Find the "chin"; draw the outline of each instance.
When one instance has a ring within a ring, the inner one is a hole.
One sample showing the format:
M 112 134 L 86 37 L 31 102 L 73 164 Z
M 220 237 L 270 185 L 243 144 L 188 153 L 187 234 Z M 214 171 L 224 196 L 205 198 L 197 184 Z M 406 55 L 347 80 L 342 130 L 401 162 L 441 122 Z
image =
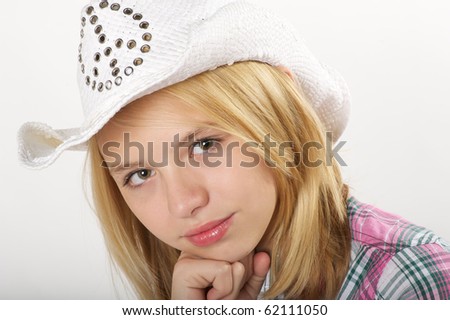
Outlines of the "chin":
M 228 263 L 233 263 L 239 261 L 243 259 L 251 253 L 254 249 L 254 247 L 243 248 L 241 247 L 237 248 L 231 245 L 225 245 L 217 248 L 211 248 L 199 256 L 206 259 L 216 260 L 230 262 Z

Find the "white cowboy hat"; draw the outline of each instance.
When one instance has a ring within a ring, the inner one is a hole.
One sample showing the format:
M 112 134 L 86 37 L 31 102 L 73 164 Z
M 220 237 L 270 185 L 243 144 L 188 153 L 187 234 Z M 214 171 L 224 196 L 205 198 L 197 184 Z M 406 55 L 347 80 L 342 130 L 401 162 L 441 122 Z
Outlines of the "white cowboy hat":
M 20 161 L 30 168 L 43 168 L 53 163 L 64 150 L 79 150 L 86 147 L 86 142 L 104 126 L 120 109 L 134 100 L 208 70 L 240 61 L 254 60 L 264 62 L 274 66 L 283 66 L 291 70 L 327 130 L 332 131 L 336 139 L 341 135 L 348 121 L 350 101 L 348 89 L 344 81 L 338 73 L 320 63 L 306 47 L 296 31 L 286 23 L 269 12 L 244 1 L 228 0 L 152 0 L 93 1 L 81 11 L 81 40 L 78 57 L 78 78 L 85 119 L 79 128 L 54 130 L 46 124 L 30 122 L 23 125 L 18 134 Z

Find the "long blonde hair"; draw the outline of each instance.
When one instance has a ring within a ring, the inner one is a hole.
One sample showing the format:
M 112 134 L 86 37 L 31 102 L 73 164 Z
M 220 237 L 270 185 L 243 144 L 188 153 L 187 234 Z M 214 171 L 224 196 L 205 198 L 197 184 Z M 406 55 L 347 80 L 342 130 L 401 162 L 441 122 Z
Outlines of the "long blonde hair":
M 350 258 L 350 233 L 346 211 L 347 186 L 342 181 L 339 167 L 334 159 L 327 159 L 326 148 L 309 148 L 305 158 L 305 146 L 309 141 L 325 147 L 327 142 L 323 127 L 316 115 L 303 96 L 301 89 L 291 78 L 279 69 L 263 63 L 247 61 L 205 72 L 175 85 L 162 89 L 164 93 L 180 99 L 204 114 L 219 128 L 247 141 L 264 141 L 264 136 L 270 133 L 271 140 L 279 144 L 288 141 L 291 146 L 281 155 L 276 148 L 270 148 L 270 157 L 263 151 L 267 146 L 263 143 L 256 150 L 264 160 L 272 162 L 277 186 L 277 205 L 270 224 L 261 242 L 271 249 L 271 286 L 263 297 L 270 299 L 281 295 L 286 299 L 332 299 L 336 297 L 347 271 Z M 108 170 L 100 165 L 103 160 L 94 137 L 90 142 L 89 149 L 94 202 L 108 249 L 113 259 L 131 282 L 140 298 L 147 299 L 170 299 L 172 271 L 180 253 L 154 237 L 136 218 L 126 204 Z M 321 165 L 304 165 L 312 159 Z

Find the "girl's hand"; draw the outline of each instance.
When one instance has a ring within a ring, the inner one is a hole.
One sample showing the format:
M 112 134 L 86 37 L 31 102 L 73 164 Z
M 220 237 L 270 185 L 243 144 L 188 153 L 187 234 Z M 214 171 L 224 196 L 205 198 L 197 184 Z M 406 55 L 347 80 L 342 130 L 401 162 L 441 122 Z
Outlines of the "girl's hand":
M 195 299 L 199 300 L 228 299 L 256 299 L 265 280 L 266 275 L 269 269 L 270 261 L 269 255 L 265 252 L 251 253 L 243 259 L 237 262 L 231 263 L 223 261 L 211 260 L 204 259 L 182 252 L 175 266 L 172 279 L 172 299 Z

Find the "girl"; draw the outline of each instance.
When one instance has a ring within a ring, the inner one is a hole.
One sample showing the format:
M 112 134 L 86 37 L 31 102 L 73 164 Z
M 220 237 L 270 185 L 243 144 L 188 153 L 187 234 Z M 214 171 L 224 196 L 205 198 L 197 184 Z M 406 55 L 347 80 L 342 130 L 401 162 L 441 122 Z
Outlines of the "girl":
M 328 146 L 340 136 L 347 122 L 349 101 L 347 89 L 339 75 L 316 60 L 288 26 L 268 13 L 241 1 L 172 1 L 93 1 L 82 11 L 79 56 L 79 83 L 86 119 L 80 129 L 54 130 L 43 124 L 28 123 L 20 131 L 21 160 L 29 166 L 41 168 L 50 164 L 65 150 L 88 146 L 95 205 L 111 255 L 130 280 L 140 297 L 162 299 L 253 299 L 258 298 L 315 299 L 446 299 L 450 297 L 450 248 L 441 238 L 400 218 L 359 202 L 349 194 L 340 174 L 339 159 Z

